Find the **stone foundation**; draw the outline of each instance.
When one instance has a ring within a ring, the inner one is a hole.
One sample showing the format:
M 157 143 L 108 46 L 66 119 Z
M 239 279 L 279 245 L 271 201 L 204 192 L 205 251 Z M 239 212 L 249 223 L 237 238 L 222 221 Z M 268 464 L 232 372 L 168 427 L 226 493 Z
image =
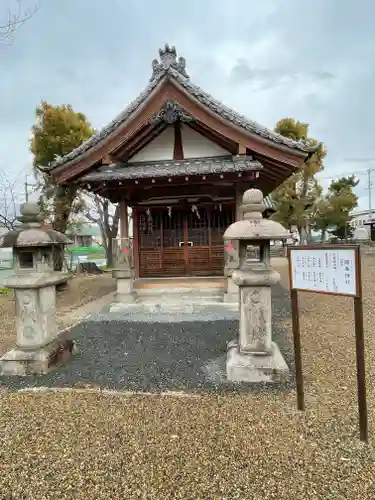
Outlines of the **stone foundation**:
M 239 345 L 236 341 L 232 341 L 228 344 L 227 357 L 227 361 L 226 365 L 228 381 L 237 382 L 279 382 L 287 379 L 289 375 L 289 368 L 282 355 L 279 348 L 276 343 L 272 342 L 271 347 L 271 351 L 269 355 L 261 355 L 254 353 L 252 354 L 248 353 L 244 354 L 240 353 Z
M 65 363 L 77 349 L 74 342 L 63 335 L 61 335 L 47 345 L 38 348 L 25 350 L 17 347 L 7 352 L 0 360 L 0 375 L 5 376 L 15 376 L 42 375 L 48 373 L 56 367 Z
M 120 269 L 116 269 L 111 273 L 116 280 L 116 301 L 123 303 L 132 303 L 136 300 L 133 292 L 133 279 L 129 270 L 125 269 L 124 270 Z

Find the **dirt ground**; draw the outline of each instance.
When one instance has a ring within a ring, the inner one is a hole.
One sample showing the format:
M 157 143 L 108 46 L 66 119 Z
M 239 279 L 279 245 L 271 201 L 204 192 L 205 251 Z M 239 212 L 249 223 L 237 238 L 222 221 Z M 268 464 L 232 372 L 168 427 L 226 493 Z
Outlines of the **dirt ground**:
M 56 302 L 58 327 L 61 328 L 69 326 L 69 314 L 76 309 L 90 302 L 114 291 L 116 286 L 115 282 L 110 273 L 106 274 L 91 276 L 81 276 L 73 277 L 68 283 L 67 287 L 57 293 Z M 0 301 L 1 320 L 0 331 L 0 356 L 8 349 L 13 346 L 16 340 L 15 319 L 15 304 L 13 292 L 9 294 L 0 294 Z
M 355 352 L 352 299 L 312 294 L 300 294 L 303 365 L 307 408 L 303 413 L 297 411 L 295 393 L 264 393 L 219 395 L 203 395 L 198 397 L 148 396 L 131 396 L 90 392 L 5 393 L 1 395 L 0 424 L 0 498 L 55 499 L 150 499 L 293 500 L 373 500 L 375 496 L 375 338 L 375 257 L 363 258 L 364 308 L 370 443 L 367 447 L 358 440 L 358 420 L 356 395 Z M 287 267 L 280 265 L 283 283 L 287 287 Z M 291 319 L 286 317 L 285 325 L 291 333 Z

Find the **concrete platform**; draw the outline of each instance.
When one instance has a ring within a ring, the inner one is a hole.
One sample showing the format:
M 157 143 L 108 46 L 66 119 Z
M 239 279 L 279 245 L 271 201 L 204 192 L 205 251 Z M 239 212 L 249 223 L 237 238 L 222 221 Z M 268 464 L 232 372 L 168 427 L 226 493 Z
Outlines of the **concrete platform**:
M 132 292 L 125 300 L 121 300 L 121 296 L 111 308 L 111 311 L 118 311 L 133 308 L 135 304 L 147 306 L 148 310 L 157 310 L 164 309 L 177 311 L 198 305 L 204 304 L 209 306 L 223 303 L 224 295 L 226 291 L 227 281 L 226 277 L 182 277 L 178 278 L 143 278 L 135 280 L 132 288 Z

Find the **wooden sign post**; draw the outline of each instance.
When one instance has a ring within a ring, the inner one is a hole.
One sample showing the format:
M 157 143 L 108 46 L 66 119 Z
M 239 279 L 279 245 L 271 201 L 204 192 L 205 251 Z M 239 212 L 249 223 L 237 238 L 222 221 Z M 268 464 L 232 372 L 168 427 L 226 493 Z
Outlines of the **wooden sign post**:
M 360 437 L 362 441 L 368 442 L 368 422 L 366 392 L 363 317 L 361 267 L 359 245 L 316 245 L 312 246 L 296 246 L 288 248 L 289 273 L 290 283 L 295 362 L 297 397 L 297 406 L 300 411 L 305 410 L 301 350 L 298 298 L 298 291 L 303 291 L 335 295 L 350 296 L 354 298 L 354 308 L 356 356 L 357 383 Z

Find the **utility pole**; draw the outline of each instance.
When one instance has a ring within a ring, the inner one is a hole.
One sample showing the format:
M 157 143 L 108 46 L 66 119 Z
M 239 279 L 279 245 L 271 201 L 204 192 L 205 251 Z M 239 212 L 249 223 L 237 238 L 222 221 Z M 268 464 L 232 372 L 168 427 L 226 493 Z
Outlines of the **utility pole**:
M 372 218 L 372 194 L 371 187 L 372 189 L 371 174 L 372 170 L 370 167 L 367 172 L 368 174 L 368 204 L 369 216 L 369 220 L 373 219 Z
M 26 174 L 25 179 L 24 187 L 25 191 L 25 200 L 27 203 L 29 198 L 28 193 L 28 187 L 33 187 L 34 185 L 27 182 L 28 178 L 28 174 Z

